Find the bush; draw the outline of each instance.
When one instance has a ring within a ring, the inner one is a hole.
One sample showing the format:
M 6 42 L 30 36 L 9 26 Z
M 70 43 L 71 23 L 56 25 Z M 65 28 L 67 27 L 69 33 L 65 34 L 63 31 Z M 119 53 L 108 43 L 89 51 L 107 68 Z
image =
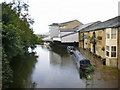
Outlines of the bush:
M 93 65 L 90 65 L 86 70 L 87 74 L 88 73 L 94 72 L 95 68 Z
M 105 51 L 105 47 L 102 47 L 101 50 Z
M 98 41 L 99 40 L 102 40 L 102 36 L 97 36 Z

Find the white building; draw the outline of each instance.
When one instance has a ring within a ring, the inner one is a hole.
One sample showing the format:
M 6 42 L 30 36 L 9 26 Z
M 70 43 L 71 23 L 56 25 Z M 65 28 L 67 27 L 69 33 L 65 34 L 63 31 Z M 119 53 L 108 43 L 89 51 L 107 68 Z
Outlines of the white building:
M 79 37 L 78 33 L 74 33 L 76 32 L 76 29 L 75 28 L 81 25 L 84 25 L 82 23 L 77 20 L 75 20 L 71 21 L 62 23 L 54 23 L 50 25 L 49 24 L 50 33 L 50 37 L 52 41 L 60 41 L 62 43 L 68 43 L 79 42 Z

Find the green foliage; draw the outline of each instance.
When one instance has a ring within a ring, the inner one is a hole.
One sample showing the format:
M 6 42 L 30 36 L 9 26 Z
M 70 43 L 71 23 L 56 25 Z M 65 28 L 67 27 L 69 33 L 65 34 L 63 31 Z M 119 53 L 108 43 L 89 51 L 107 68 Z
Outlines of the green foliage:
M 38 37 L 38 44 L 43 45 L 44 45 L 44 41 L 42 39 L 45 37 Z
M 29 82 L 29 78 L 27 78 L 31 75 L 33 67 L 35 67 L 35 63 L 37 62 L 37 55 L 36 57 L 35 53 L 27 53 L 27 54 L 19 56 L 17 56 L 14 58 L 13 59 L 11 63 L 12 70 L 14 71 L 13 82 L 11 86 L 11 88 L 29 88 L 29 84 L 31 84 L 27 82 Z
M 99 40 L 102 40 L 102 36 L 97 36 L 98 41 Z
M 12 78 L 13 76 L 12 75 L 13 73 L 10 67 L 9 60 L 8 62 L 7 56 L 4 51 L 3 49 L 2 54 L 2 87 L 5 88 L 9 88 L 9 86 L 12 82 Z
M 94 46 L 96 43 L 96 42 L 94 38 L 95 37 L 90 37 L 89 39 L 91 44 L 92 43 Z
M 21 53 L 22 53 L 23 49 L 23 46 L 21 45 L 22 41 L 21 41 L 19 33 L 19 29 L 14 26 L 15 25 L 10 24 L 8 25 L 3 25 L 3 30 L 2 34 L 3 32 L 2 38 L 3 42 L 3 46 L 5 50 L 5 51 L 9 58 L 11 58 Z
M 104 51 L 105 51 L 105 47 L 104 46 L 100 49 Z
M 95 40 L 93 39 L 95 38 L 91 37 L 89 38 L 90 42 L 93 42 Z
M 83 37 L 85 36 L 81 35 L 80 36 L 80 40 L 81 40 L 85 39 Z
M 103 68 L 105 69 L 114 70 L 116 69 L 116 67 L 108 66 L 104 66 Z
M 90 65 L 86 70 L 87 73 L 93 72 L 95 69 L 96 68 L 92 65 Z
M 31 26 L 34 22 L 32 18 L 31 20 L 29 13 L 28 15 L 28 7 L 29 7 L 26 3 L 22 3 L 18 1 L 19 2 L 14 3 L 10 3 L 8 4 L 4 2 L 5 3 L 0 4 L 0 7 L 2 4 L 2 27 L 3 25 L 2 36 L 3 51 L 2 55 L 3 57 L 2 61 L 3 65 L 3 69 L 1 70 L 3 70 L 2 75 L 3 73 L 3 85 L 5 85 L 4 88 L 10 87 L 9 86 L 9 82 L 11 82 L 12 72 L 11 67 L 10 69 L 10 64 L 9 64 L 11 61 L 13 57 L 23 54 L 28 51 L 28 47 L 31 47 L 33 50 L 35 47 L 35 45 L 38 40 L 37 36 L 34 33 L 33 35 L 33 31 L 31 27 Z

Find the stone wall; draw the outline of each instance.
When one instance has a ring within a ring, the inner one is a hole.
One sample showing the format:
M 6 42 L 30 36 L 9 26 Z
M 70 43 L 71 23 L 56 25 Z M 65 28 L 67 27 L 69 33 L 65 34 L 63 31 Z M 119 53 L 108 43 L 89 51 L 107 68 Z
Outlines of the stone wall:
M 96 45 L 95 50 L 96 48 L 96 53 L 97 55 L 103 57 L 101 58 L 105 58 L 105 50 L 102 50 L 102 48 L 106 49 L 105 48 L 106 37 L 105 30 L 96 30 L 98 31 L 84 32 L 84 35 L 88 38 L 85 38 L 84 40 L 84 44 L 82 40 L 81 42 L 80 40 L 79 45 L 79 46 L 83 48 L 83 43 L 84 45 L 84 48 L 90 50 L 92 53 L 93 51 L 93 45 L 90 41 L 90 39 L 93 35 L 93 32 L 95 32 L 96 36 Z M 101 40 L 97 39 L 98 36 L 101 36 L 103 38 Z M 82 35 L 83 33 L 79 33 L 79 35 Z
M 96 53 L 97 55 L 103 57 L 101 58 L 105 58 L 105 47 L 106 39 L 106 35 L 105 30 L 97 30 L 99 31 L 95 31 L 96 35 Z M 102 37 L 102 39 L 99 39 L 99 37 Z
M 117 67 L 117 58 L 106 58 L 106 65 L 108 66 Z

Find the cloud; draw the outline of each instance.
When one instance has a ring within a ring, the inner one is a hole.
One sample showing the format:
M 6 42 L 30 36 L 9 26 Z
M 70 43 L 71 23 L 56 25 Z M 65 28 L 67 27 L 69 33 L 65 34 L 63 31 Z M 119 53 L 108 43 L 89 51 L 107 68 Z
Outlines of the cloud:
M 107 20 L 108 19 L 112 18 L 118 15 L 118 1 L 120 0 L 21 0 L 24 1 L 30 2 L 28 4 L 30 5 L 29 10 L 30 13 L 32 18 L 34 18 L 35 22 L 33 28 L 35 33 L 42 33 L 50 31 L 48 25 L 52 23 L 59 23 L 69 21 L 74 19 L 78 19 L 79 21 L 83 23 L 87 23 L 100 20 L 103 21 Z M 5 0 L 8 1 L 12 1 L 10 0 Z

